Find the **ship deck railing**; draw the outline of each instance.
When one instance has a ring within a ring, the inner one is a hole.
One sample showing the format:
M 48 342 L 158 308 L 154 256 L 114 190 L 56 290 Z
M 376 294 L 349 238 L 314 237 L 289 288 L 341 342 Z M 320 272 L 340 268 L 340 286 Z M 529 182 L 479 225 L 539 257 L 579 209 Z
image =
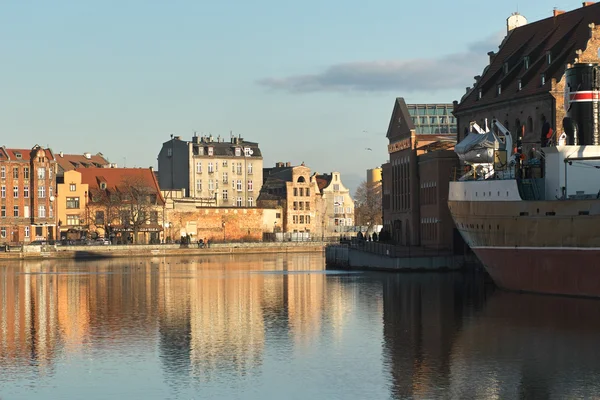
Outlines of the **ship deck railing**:
M 501 169 L 496 168 L 492 176 L 486 179 L 474 175 L 472 166 L 468 165 L 464 165 L 452 168 L 450 176 L 450 181 L 465 181 L 488 180 L 508 180 L 515 179 L 519 180 L 524 179 L 538 179 L 543 177 L 543 171 L 541 165 L 537 164 L 538 165 L 525 165 L 520 167 L 514 166 Z

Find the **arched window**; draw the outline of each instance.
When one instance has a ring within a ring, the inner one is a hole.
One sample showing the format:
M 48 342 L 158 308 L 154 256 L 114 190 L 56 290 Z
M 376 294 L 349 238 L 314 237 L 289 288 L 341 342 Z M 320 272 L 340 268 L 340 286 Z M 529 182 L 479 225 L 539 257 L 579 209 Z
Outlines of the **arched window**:
M 298 176 L 297 182 L 300 183 L 305 183 L 305 179 L 304 176 L 300 176 L 299 178 Z
M 531 117 L 528 117 L 527 122 L 527 132 L 529 132 L 529 133 L 533 132 L 533 121 Z

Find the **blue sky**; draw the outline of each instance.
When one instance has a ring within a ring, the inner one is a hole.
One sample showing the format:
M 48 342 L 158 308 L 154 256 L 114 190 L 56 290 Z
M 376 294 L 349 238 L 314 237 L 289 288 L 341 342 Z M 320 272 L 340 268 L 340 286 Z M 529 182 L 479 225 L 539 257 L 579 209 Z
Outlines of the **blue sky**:
M 345 184 L 353 189 L 365 176 L 365 169 L 381 165 L 387 159 L 385 135 L 395 97 L 402 96 L 409 102 L 451 102 L 459 99 L 487 63 L 487 51 L 496 50 L 506 30 L 506 17 L 517 10 L 531 22 L 551 16 L 553 6 L 566 11 L 581 7 L 581 1 L 556 1 L 501 2 L 466 0 L 452 2 L 435 0 L 414 2 L 384 0 L 360 1 L 353 0 L 285 2 L 270 0 L 240 1 L 160 0 L 0 0 L 0 130 L 2 134 L 1 146 L 31 148 L 35 143 L 68 153 L 101 152 L 118 165 L 154 167 L 159 149 L 172 133 L 189 139 L 194 131 L 229 137 L 229 131 L 260 143 L 266 167 L 278 161 L 303 162 L 317 172 L 341 171 Z

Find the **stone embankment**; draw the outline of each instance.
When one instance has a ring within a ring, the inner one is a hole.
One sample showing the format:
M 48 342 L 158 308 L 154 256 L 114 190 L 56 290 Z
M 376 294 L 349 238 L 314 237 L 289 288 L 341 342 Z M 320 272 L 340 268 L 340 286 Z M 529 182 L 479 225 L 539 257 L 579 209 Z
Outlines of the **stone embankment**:
M 49 259 L 96 259 L 122 257 L 144 257 L 189 256 L 213 254 L 245 254 L 268 253 L 292 253 L 323 252 L 326 243 L 316 242 L 278 242 L 268 243 L 226 243 L 211 244 L 209 248 L 199 248 L 193 244 L 186 248 L 176 244 L 146 245 L 113 245 L 77 246 L 28 246 L 9 248 L 4 252 L 0 252 L 0 260 Z
M 421 248 L 403 248 L 377 243 L 364 243 L 360 245 L 328 245 L 325 250 L 326 263 L 328 267 L 344 269 L 391 271 L 441 271 L 458 270 L 473 265 L 476 261 L 467 256 L 452 254 L 448 252 L 434 251 Z

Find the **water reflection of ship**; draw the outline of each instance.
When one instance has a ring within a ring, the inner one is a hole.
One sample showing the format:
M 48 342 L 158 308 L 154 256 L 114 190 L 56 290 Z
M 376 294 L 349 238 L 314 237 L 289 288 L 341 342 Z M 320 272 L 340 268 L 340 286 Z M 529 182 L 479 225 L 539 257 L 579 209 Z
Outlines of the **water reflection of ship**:
M 450 387 L 449 374 L 451 366 L 451 351 L 456 334 L 461 328 L 463 321 L 481 305 L 489 294 L 490 287 L 483 284 L 484 277 L 479 275 L 463 275 L 453 274 L 404 274 L 393 277 L 385 276 L 383 294 L 384 353 L 391 378 L 391 392 L 395 398 L 435 398 L 444 397 L 446 388 Z
M 480 398 L 486 395 L 490 398 L 510 399 L 515 398 L 592 398 L 600 393 L 600 365 L 598 358 L 600 343 L 598 336 L 600 329 L 600 306 L 596 300 L 581 299 L 496 292 L 489 300 L 477 319 L 466 325 L 454 344 L 450 374 L 451 380 L 450 391 L 458 398 Z

